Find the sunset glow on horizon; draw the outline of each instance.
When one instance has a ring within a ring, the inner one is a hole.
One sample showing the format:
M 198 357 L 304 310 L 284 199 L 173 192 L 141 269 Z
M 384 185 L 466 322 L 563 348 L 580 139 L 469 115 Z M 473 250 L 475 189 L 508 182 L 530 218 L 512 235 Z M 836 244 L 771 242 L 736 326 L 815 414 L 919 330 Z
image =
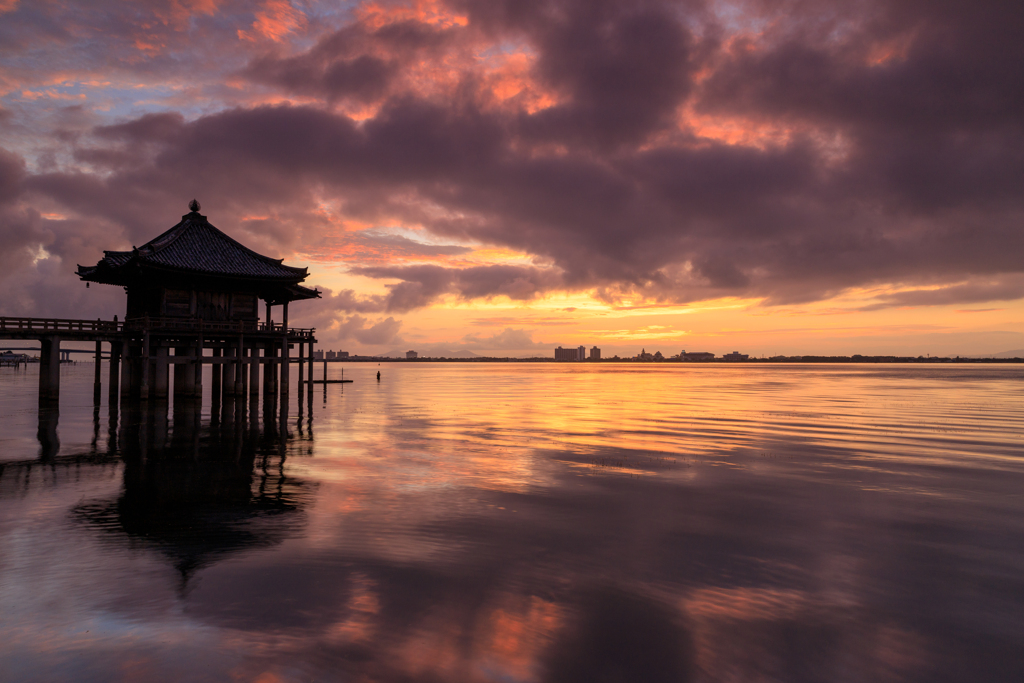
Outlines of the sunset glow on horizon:
M 124 313 L 124 293 L 114 286 L 86 288 L 75 275 L 76 264 L 93 264 L 107 251 L 141 245 L 175 224 L 195 196 L 214 225 L 252 249 L 308 269 L 325 298 L 291 308 L 292 325 L 316 328 L 320 347 L 373 355 L 415 349 L 422 355 L 550 356 L 554 346 L 601 346 L 604 357 L 659 350 L 667 356 L 686 350 L 761 355 L 987 355 L 1024 349 L 1024 155 L 1019 12 L 1000 5 L 929 6 L 907 1 L 855 3 L 734 1 L 558 2 L 236 0 L 145 0 L 133 3 L 6 0 L 0 4 L 0 267 L 6 294 L 2 315 L 92 319 Z

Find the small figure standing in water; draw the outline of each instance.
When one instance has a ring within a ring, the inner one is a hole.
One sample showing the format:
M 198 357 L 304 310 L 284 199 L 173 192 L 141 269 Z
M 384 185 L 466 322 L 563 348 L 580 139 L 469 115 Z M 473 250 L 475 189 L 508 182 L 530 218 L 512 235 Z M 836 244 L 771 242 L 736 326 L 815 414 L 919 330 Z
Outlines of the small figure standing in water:
M 377 373 L 377 381 L 379 382 L 381 377 L 380 372 L 379 370 Z

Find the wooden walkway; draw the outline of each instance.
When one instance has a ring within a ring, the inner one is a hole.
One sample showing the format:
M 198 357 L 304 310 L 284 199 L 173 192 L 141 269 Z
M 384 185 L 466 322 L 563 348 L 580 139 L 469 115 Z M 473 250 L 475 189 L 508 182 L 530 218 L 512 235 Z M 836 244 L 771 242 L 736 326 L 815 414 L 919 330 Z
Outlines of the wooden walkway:
M 176 397 L 198 398 L 202 396 L 202 366 L 213 366 L 213 391 L 226 397 L 259 395 L 259 367 L 264 369 L 264 392 L 275 392 L 287 397 L 289 381 L 289 365 L 299 363 L 299 383 L 312 382 L 312 363 L 315 328 L 288 328 L 286 324 L 248 321 L 209 321 L 187 318 L 138 318 L 126 320 L 83 320 L 0 316 L 0 339 L 37 340 L 40 344 L 39 399 L 52 402 L 59 398 L 60 371 L 62 341 L 95 343 L 96 373 L 94 383 L 95 401 L 100 399 L 102 344 L 109 344 L 109 391 L 112 402 L 118 394 L 143 400 L 166 399 L 171 389 L 169 372 L 173 369 L 173 392 Z M 294 360 L 288 350 L 297 345 L 299 354 Z

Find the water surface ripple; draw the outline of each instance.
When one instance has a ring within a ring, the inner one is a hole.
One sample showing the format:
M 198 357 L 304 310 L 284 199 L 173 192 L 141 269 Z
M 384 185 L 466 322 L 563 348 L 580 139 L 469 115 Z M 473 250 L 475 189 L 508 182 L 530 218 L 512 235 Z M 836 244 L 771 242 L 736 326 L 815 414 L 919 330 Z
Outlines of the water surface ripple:
M 1015 366 L 506 364 L 352 364 L 343 367 L 353 384 L 318 386 L 310 398 L 293 385 L 289 406 L 193 403 L 141 407 L 92 405 L 92 364 L 63 367 L 60 414 L 37 412 L 35 368 L 0 370 L 0 679 L 14 681 L 588 681 L 1024 681 L 1024 369 Z

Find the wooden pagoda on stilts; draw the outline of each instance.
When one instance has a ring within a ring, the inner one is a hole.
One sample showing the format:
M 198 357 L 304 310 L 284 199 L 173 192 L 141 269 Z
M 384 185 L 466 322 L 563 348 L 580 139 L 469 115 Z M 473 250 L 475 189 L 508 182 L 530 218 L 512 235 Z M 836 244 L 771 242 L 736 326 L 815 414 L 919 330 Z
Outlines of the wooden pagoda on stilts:
M 292 301 L 319 298 L 319 291 L 301 285 L 308 275 L 307 269 L 291 267 L 250 250 L 214 227 L 199 211 L 200 205 L 193 199 L 188 212 L 176 226 L 132 251 L 108 251 L 95 266 L 79 266 L 78 275 L 84 281 L 125 287 L 128 307 L 123 322 L 105 330 L 104 340 L 110 343 L 110 393 L 144 401 L 166 399 L 172 391 L 176 400 L 203 396 L 203 364 L 212 366 L 211 391 L 215 401 L 258 397 L 262 365 L 264 394 L 267 399 L 279 397 L 286 405 L 290 379 L 291 349 L 298 346 L 299 386 L 311 389 L 314 330 L 288 327 L 288 307 Z M 281 321 L 273 321 L 273 306 L 281 306 Z M 261 300 L 267 314 L 262 322 L 259 317 Z

